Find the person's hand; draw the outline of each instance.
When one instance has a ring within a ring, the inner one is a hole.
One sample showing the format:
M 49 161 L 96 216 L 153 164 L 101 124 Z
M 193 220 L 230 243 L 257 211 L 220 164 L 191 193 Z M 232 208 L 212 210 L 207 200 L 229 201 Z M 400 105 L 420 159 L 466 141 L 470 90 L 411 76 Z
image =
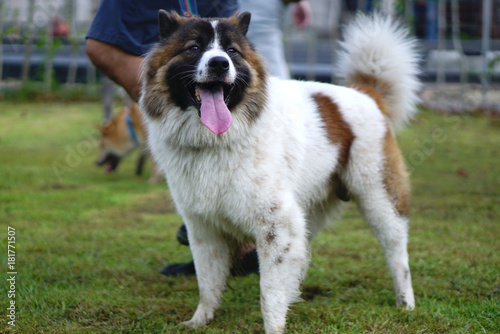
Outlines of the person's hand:
M 293 19 L 294 23 L 299 30 L 302 30 L 308 26 L 311 20 L 312 16 L 312 14 L 310 6 L 308 1 L 304 0 L 293 4 L 291 5 L 293 6 L 292 11 Z

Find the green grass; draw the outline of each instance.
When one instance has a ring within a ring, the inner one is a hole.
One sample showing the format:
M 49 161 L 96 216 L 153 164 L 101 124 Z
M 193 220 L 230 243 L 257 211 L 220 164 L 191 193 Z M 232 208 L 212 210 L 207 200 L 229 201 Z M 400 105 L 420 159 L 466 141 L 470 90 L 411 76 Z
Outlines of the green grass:
M 80 84 L 80 83 L 69 85 L 65 84 L 65 85 L 53 81 L 48 92 L 43 82 L 35 81 L 28 81 L 23 84 L 20 82 L 13 82 L 4 86 L 5 87 L 0 86 L 0 100 L 15 102 L 53 102 L 58 101 L 71 102 L 78 101 L 97 102 L 102 100 L 102 92 L 101 85 L 97 84 L 93 85 L 89 84 Z
M 0 284 L 0 331 L 26 333 L 263 333 L 257 275 L 231 278 L 215 320 L 205 329 L 197 331 L 175 327 L 179 322 L 189 319 L 197 305 L 198 295 L 195 277 L 164 277 L 156 272 L 165 264 L 190 260 L 189 248 L 177 244 L 175 234 L 182 221 L 174 212 L 165 184 L 149 185 L 146 176 L 134 176 L 134 158 L 127 159 L 115 174 L 107 175 L 94 165 L 98 147 L 93 126 L 102 117 L 99 103 L 20 103 L 0 101 L 0 243 L 3 277 L 7 277 L 7 226 L 16 228 L 16 329 L 7 325 L 7 284 Z M 494 333 L 500 331 L 500 129 L 498 120 L 475 116 L 445 116 L 424 110 L 411 126 L 399 135 L 399 141 L 412 173 L 413 197 L 409 251 L 417 306 L 411 313 L 395 308 L 391 280 L 380 248 L 353 205 L 349 205 L 343 219 L 333 224 L 314 241 L 312 263 L 303 286 L 303 302 L 292 305 L 288 318 L 288 333 Z

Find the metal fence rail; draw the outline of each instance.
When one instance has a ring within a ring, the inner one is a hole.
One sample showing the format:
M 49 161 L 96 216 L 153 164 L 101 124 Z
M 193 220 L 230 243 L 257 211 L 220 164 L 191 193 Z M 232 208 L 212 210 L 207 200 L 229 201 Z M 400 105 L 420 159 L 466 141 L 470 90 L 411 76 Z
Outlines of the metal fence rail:
M 342 24 L 347 23 L 354 14 L 353 7 L 357 2 L 357 9 L 368 10 L 375 8 L 390 10 L 400 17 L 421 36 L 421 43 L 423 59 L 422 68 L 422 79 L 426 82 L 449 83 L 447 82 L 482 83 L 483 103 L 487 102 L 488 93 L 491 89 L 491 83 L 497 84 L 500 80 L 500 0 L 430 0 L 424 1 L 402 0 L 309 0 L 315 17 L 311 27 L 302 32 L 295 31 L 289 20 L 284 19 L 284 35 L 287 57 L 292 75 L 296 78 L 326 81 L 335 81 L 335 72 L 332 65 Z M 0 35 L 3 41 L 0 45 L 0 80 L 16 79 L 47 80 L 54 77 L 59 82 L 80 83 L 95 82 L 96 71 L 84 53 L 84 34 L 91 21 L 75 23 L 75 9 L 78 2 L 84 0 L 51 0 L 46 3 L 59 5 L 52 13 L 42 10 L 45 15 L 56 16 L 66 21 L 70 27 L 70 35 L 63 37 L 50 37 L 50 18 L 45 21 L 45 26 L 37 22 L 36 15 L 45 2 L 30 0 L 21 0 L 30 7 L 23 22 L 16 16 L 7 17 L 7 8 L 12 2 L 0 0 Z M 426 15 L 422 18 L 422 4 L 426 6 Z M 479 35 L 470 37 L 470 31 Z

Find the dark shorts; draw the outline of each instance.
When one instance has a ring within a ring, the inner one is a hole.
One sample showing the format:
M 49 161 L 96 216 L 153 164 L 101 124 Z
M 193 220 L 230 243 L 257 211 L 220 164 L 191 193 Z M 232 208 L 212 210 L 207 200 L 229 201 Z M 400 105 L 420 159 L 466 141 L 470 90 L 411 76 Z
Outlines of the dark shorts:
M 149 51 L 154 44 L 158 41 L 158 13 L 159 9 L 164 9 L 168 11 L 173 10 L 180 12 L 180 6 L 178 0 L 102 0 L 89 30 L 85 38 L 92 38 L 107 43 L 115 45 L 124 50 L 130 53 L 138 56 L 142 56 Z M 235 13 L 238 9 L 237 0 L 197 0 L 197 6 L 200 17 L 227 17 Z

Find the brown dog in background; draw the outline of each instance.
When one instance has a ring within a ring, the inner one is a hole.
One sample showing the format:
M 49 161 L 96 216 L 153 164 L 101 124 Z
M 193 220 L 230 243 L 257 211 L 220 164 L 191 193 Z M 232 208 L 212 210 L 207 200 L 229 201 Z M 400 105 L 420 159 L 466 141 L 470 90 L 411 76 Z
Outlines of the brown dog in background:
M 105 165 L 107 173 L 113 172 L 117 167 L 121 160 L 127 156 L 134 150 L 139 147 L 142 151 L 137 163 L 136 175 L 141 175 L 144 163 L 149 153 L 146 147 L 146 135 L 143 120 L 137 105 L 134 101 L 130 106 L 125 106 L 109 121 L 103 125 L 98 125 L 97 127 L 102 135 L 100 144 L 101 150 L 95 164 L 100 166 Z M 161 179 L 161 175 L 157 172 L 156 164 L 152 160 L 152 168 L 149 183 L 156 183 Z

